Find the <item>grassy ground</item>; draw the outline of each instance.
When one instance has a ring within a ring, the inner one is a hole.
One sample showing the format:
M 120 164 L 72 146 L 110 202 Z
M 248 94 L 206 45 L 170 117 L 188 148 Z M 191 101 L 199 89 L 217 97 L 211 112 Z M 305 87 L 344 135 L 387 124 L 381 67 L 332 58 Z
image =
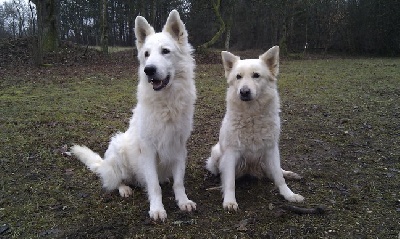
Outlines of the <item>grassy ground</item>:
M 109 193 L 102 191 L 100 181 L 77 160 L 65 154 L 66 149 L 74 143 L 84 144 L 102 154 L 107 149 L 109 137 L 116 132 L 125 130 L 131 114 L 130 110 L 135 103 L 136 71 L 133 67 L 100 66 L 68 67 L 61 66 L 44 69 L 31 68 L 4 70 L 0 76 L 0 173 L 0 238 L 33 238 L 37 237 L 58 238 L 397 238 L 400 232 L 400 197 L 399 190 L 400 168 L 400 59 L 370 59 L 338 59 L 282 61 L 279 83 L 282 106 L 282 124 L 281 151 L 283 167 L 301 174 L 305 178 L 300 181 L 288 181 L 289 187 L 306 197 L 305 203 L 292 205 L 311 208 L 324 204 L 326 211 L 323 215 L 310 214 L 300 215 L 283 209 L 289 204 L 281 198 L 271 182 L 267 180 L 244 179 L 237 181 L 237 200 L 242 210 L 236 213 L 224 212 L 220 190 L 207 190 L 220 185 L 219 179 L 208 174 L 204 168 L 204 163 L 209 154 L 211 146 L 217 141 L 219 128 L 225 109 L 225 93 L 226 85 L 221 64 L 198 65 L 196 79 L 198 98 L 196 106 L 194 131 L 188 143 L 189 157 L 186 178 L 188 196 L 198 204 L 198 210 L 191 214 L 181 213 L 175 203 L 170 185 L 163 185 L 163 200 L 169 219 L 164 223 L 154 223 L 148 219 L 148 204 L 146 194 L 137 187 L 133 198 L 123 199 L 115 192 Z

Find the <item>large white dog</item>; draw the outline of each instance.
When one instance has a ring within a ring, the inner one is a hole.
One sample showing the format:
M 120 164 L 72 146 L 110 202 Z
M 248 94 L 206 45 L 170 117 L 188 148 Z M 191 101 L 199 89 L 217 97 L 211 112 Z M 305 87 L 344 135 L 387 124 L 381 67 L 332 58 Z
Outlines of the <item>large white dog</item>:
M 274 46 L 257 59 L 239 60 L 241 58 L 225 51 L 222 52 L 222 58 L 228 85 L 226 100 L 227 104 L 227 110 L 220 129 L 219 142 L 212 149 L 211 156 L 207 161 L 207 169 L 216 175 L 221 173 L 221 178 L 223 194 L 223 208 L 230 210 L 237 210 L 238 206 L 235 196 L 235 179 L 245 174 L 249 174 L 258 177 L 268 176 L 272 179 L 285 199 L 295 203 L 305 200 L 301 195 L 293 193 L 286 184 L 284 177 L 298 178 L 300 176 L 290 171 L 281 170 L 278 144 L 280 132 L 280 120 L 279 113 L 280 109 L 279 97 L 277 89 L 277 77 L 279 70 L 279 46 Z
M 139 81 L 137 95 L 137 104 L 132 116 L 128 130 L 124 133 L 117 133 L 111 140 L 103 159 L 96 153 L 84 146 L 74 145 L 70 151 L 85 164 L 91 170 L 100 176 L 105 189 L 110 190 L 118 189 L 121 197 L 129 197 L 132 193 L 132 189 L 126 184 L 135 183 L 147 189 L 150 205 L 149 215 L 153 219 L 165 220 L 167 215 L 162 202 L 162 195 L 160 184 L 172 176 L 175 198 L 180 209 L 189 212 L 196 209 L 196 204 L 187 197 L 184 186 L 184 177 L 187 153 L 186 144 L 192 130 L 192 126 L 196 91 L 193 78 L 195 63 L 192 55 L 193 49 L 189 43 L 186 29 L 177 11 L 172 10 L 161 33 L 156 33 L 144 17 L 138 16 L 135 21 L 136 43 L 140 65 L 139 70 Z

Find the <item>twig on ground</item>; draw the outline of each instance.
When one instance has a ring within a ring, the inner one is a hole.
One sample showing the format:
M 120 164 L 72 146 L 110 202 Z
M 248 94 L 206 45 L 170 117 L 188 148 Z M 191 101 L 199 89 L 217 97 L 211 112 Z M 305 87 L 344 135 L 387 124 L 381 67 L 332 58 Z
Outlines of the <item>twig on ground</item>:
M 284 205 L 283 204 L 282 209 L 293 212 L 297 214 L 324 214 L 326 211 L 326 207 L 322 205 L 318 205 L 317 207 L 313 208 L 303 208 L 295 206 L 289 205 Z
M 217 190 L 223 189 L 222 188 L 222 186 L 219 186 L 215 187 L 207 188 L 206 191 Z

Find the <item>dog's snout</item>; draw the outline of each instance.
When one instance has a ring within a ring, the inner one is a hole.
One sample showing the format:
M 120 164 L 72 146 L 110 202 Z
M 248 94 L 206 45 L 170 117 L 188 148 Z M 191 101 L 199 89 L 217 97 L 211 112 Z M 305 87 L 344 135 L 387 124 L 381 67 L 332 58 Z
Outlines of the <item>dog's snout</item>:
M 155 74 L 157 70 L 156 66 L 152 65 L 149 65 L 145 67 L 144 70 L 144 71 L 147 76 L 151 76 L 155 75 Z
M 248 101 L 252 99 L 251 95 L 251 91 L 249 87 L 245 86 L 241 88 L 240 91 L 240 96 L 241 100 L 246 101 Z
M 246 97 L 251 95 L 251 92 L 249 88 L 245 86 L 246 87 L 241 88 L 240 90 L 240 94 L 241 96 L 245 96 Z

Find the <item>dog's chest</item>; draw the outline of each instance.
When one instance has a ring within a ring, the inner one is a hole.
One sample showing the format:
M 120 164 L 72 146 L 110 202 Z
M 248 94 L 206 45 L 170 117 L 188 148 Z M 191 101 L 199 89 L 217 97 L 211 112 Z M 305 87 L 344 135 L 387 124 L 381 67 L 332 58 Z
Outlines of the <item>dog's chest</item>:
M 165 124 L 176 124 L 178 125 L 185 122 L 186 121 L 191 117 L 189 114 L 188 110 L 190 106 L 189 106 L 182 102 L 174 102 L 174 104 L 169 104 L 165 102 L 152 106 L 156 109 L 154 111 L 158 113 L 158 119 Z
M 231 124 L 233 134 L 231 135 L 232 139 L 237 139 L 230 143 L 236 144 L 236 148 L 239 150 L 240 154 L 236 170 L 236 175 L 240 177 L 245 174 L 250 174 L 257 177 L 263 177 L 264 173 L 262 168 L 265 168 L 265 158 L 267 150 L 277 144 L 279 139 L 280 125 L 279 118 L 262 116 L 244 116 L 239 118 L 235 121 L 232 121 L 232 126 Z
M 183 123 L 188 120 L 190 120 L 193 116 L 195 97 L 195 92 L 194 85 L 189 85 L 187 89 L 182 87 L 177 89 L 173 88 L 164 90 L 164 92 L 158 92 L 155 94 L 151 90 L 145 94 L 140 94 L 139 100 L 143 105 L 146 110 L 146 117 L 150 119 L 155 119 L 161 124 L 172 123 L 172 124 L 176 123 L 179 124 Z M 147 88 L 144 90 L 148 90 Z
M 280 123 L 279 116 L 252 116 L 240 115 L 240 117 L 236 117 L 230 120 L 231 123 L 229 127 L 231 134 L 228 138 L 233 139 L 237 145 L 236 145 L 242 152 L 246 152 L 248 154 L 255 154 L 256 158 L 260 153 L 260 151 L 264 151 L 265 147 L 271 146 L 278 142 L 279 138 L 280 128 Z
M 155 145 L 158 151 L 164 152 L 170 155 L 169 151 L 173 152 L 175 148 L 180 148 L 187 143 L 185 142 L 189 136 L 192 129 L 193 114 L 194 108 L 193 104 L 190 104 L 190 100 L 182 101 L 168 101 L 162 100 L 158 101 L 154 100 L 151 102 L 146 102 L 146 104 L 140 105 L 140 111 L 137 111 L 139 119 L 138 129 L 140 133 L 140 137 L 150 142 Z
M 160 105 L 155 108 L 148 116 L 144 118 L 142 122 L 145 124 L 141 125 L 146 128 L 151 127 L 152 128 L 153 138 L 157 141 L 170 141 L 180 137 L 187 134 L 188 131 L 191 131 L 192 120 L 192 116 L 191 112 L 187 109 L 179 109 Z M 164 139 L 163 136 L 168 137 Z

